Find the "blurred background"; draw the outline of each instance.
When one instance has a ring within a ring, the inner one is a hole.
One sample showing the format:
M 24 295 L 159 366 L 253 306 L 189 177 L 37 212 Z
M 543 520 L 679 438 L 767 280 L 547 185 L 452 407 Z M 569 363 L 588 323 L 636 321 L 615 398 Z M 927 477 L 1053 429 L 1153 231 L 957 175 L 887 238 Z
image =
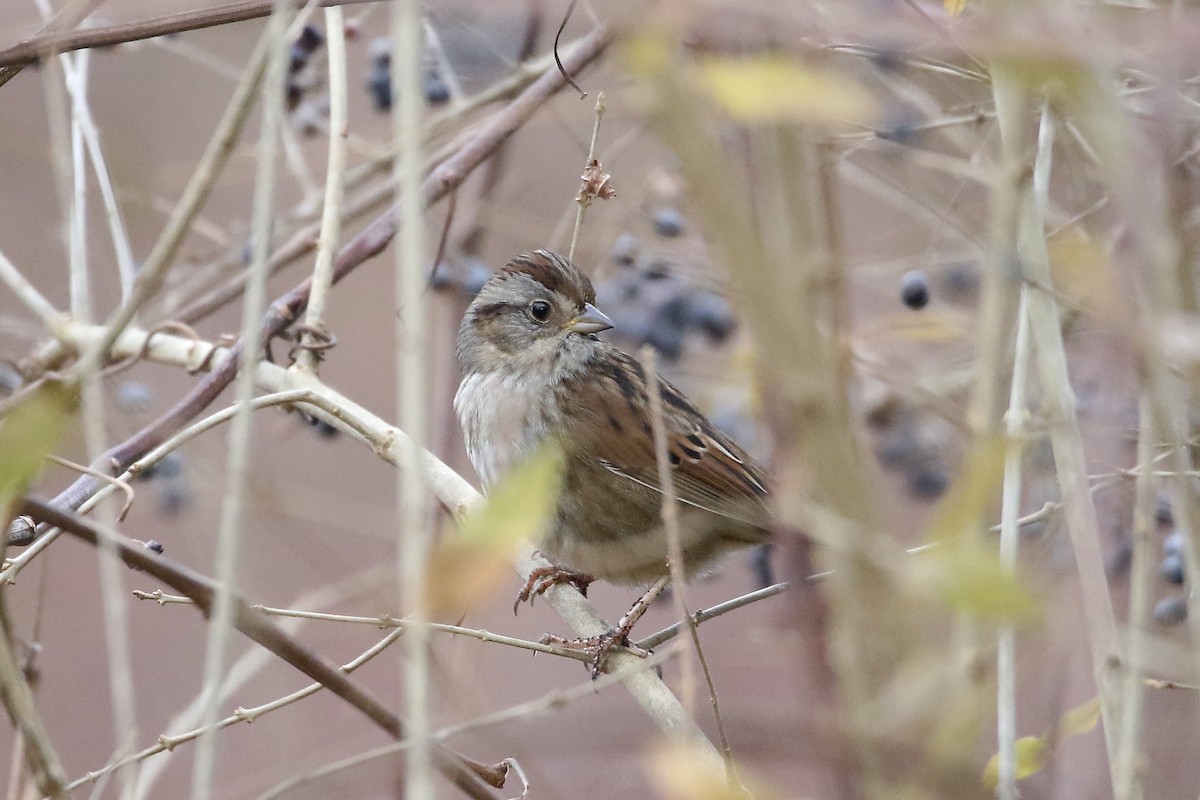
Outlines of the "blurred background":
M 1119 631 L 1146 627 L 1148 677 L 1194 685 L 1194 645 L 1188 637 L 1183 538 L 1176 525 L 1179 483 L 1164 474 L 1155 482 L 1147 614 L 1128 620 L 1140 375 L 1146 358 L 1163 358 L 1137 299 L 1147 278 L 1136 257 L 1151 217 L 1173 233 L 1187 275 L 1194 232 L 1198 56 L 1192 10 L 1167 4 L 1102 4 L 1087 11 L 1039 5 L 876 0 L 793 3 L 580 4 L 562 34 L 562 46 L 604 23 L 617 41 L 578 81 L 589 96 L 566 89 L 551 99 L 426 222 L 429 328 L 430 450 L 476 484 L 450 404 L 459 379 L 452 355 L 458 323 L 475 290 L 511 256 L 539 247 L 567 251 L 600 91 L 606 101 L 596 152 L 617 194 L 589 207 L 575 256 L 597 284 L 597 305 L 617 323 L 608 338 L 630 352 L 651 344 L 664 374 L 779 476 L 789 506 L 845 502 L 822 484 L 840 477 L 871 532 L 896 554 L 936 539 L 980 485 L 989 498 L 968 514 L 987 553 L 994 552 L 999 489 L 969 457 L 989 426 L 972 417 L 987 324 L 1000 325 L 999 402 L 1006 405 L 1016 322 L 981 313 L 990 277 L 1010 266 L 997 242 L 1005 182 L 1029 179 L 1009 168 L 1033 157 L 1042 105 L 1060 117 L 1044 227 L 1066 349 L 1098 524 L 1095 532 Z M 914 554 L 854 573 L 788 534 L 770 551 L 740 554 L 690 588 L 689 604 L 702 608 L 783 579 L 794 589 L 700 626 L 734 758 L 764 797 L 992 796 L 984 768 L 995 751 L 995 630 L 1023 597 L 1031 601 L 1016 634 L 1016 735 L 1037 737 L 1044 751 L 1019 784 L 1023 798 L 1113 797 L 1102 728 L 1063 721 L 1098 695 L 1074 548 L 1065 526 L 1047 402 L 1035 380 L 1024 434 L 1021 514 L 1047 511 L 1021 528 L 1020 583 L 961 607 L 935 587 L 973 583 L 972 562 Z M 352 439 L 297 414 L 270 409 L 257 415 L 239 576 L 248 602 L 366 616 L 396 613 L 395 470 Z M 136 690 L 133 741 L 114 739 L 99 573 L 95 549 L 63 537 L 4 588 L 15 641 L 27 653 L 41 715 L 72 779 L 174 732 L 201 687 L 207 624 L 194 609 L 133 598 L 163 587 L 136 571 L 123 576 Z M 145 257 L 205 148 L 266 21 L 258 19 L 89 51 L 87 94 L 135 261 Z M 649 766 L 660 733 L 623 690 L 612 686 L 545 715 L 453 738 L 449 746 L 488 763 L 515 756 L 538 797 L 684 797 Z M 69 307 L 67 217 L 53 115 L 69 113 L 59 71 L 32 65 L 0 88 L 0 251 L 59 308 Z M 482 121 L 497 105 L 459 112 L 467 99 L 549 52 L 567 3 L 447 0 L 426 7 L 423 92 L 433 154 Z M 213 308 L 204 298 L 244 270 L 249 260 L 258 110 L 140 325 L 186 319 L 206 341 L 239 331 L 240 299 Z M 301 771 L 388 743 L 343 701 L 324 693 L 218 735 L 218 796 L 251 799 Z M 226 469 L 227 436 L 221 429 L 186 445 L 141 482 L 123 534 L 161 543 L 168 557 L 211 575 Z M 390 203 L 389 3 L 347 5 L 350 170 L 346 242 Z M 323 381 L 385 419 L 395 418 L 391 248 L 335 286 L 325 320 L 338 342 L 319 367 Z M 286 124 L 276 199 L 276 245 L 319 219 L 329 129 L 323 19 L 318 9 L 290 43 Z M 450 636 L 435 638 L 436 724 L 469 719 L 587 681 L 578 663 Z M 1136 765 L 1146 798 L 1196 797 L 1200 788 L 1197 692 L 1147 687 Z M 198 378 L 146 360 L 104 381 L 108 445 L 123 441 L 174 403 Z M 515 574 L 470 610 L 460 624 L 529 639 L 566 630 L 544 602 L 511 614 Z M 307 686 L 309 679 L 236 637 L 232 657 L 246 672 L 224 714 Z M 94 176 L 89 176 L 87 254 L 97 317 L 121 300 L 118 266 Z M 0 289 L 0 393 L 21 387 L 19 364 L 48 335 L 5 288 Z M 286 797 L 400 797 L 399 760 L 392 757 L 290 790 Z M 306 621 L 294 629 L 305 644 L 341 664 L 383 636 L 372 626 Z M 193 744 L 142 763 L 139 796 L 174 798 L 190 790 Z M 1003 63 L 1027 94 L 1019 153 L 1004 153 L 990 68 Z M 840 406 L 815 423 L 796 412 L 781 373 L 812 355 L 819 384 Z M 107 0 L 83 24 L 98 28 L 206 6 L 201 0 Z M 389 652 L 355 674 L 375 695 L 401 708 L 400 655 Z M 0 48 L 34 35 L 44 22 L 35 1 L 0 4 Z M 1146 176 L 1146 199 L 1103 168 L 1115 145 L 1088 138 L 1105 124 L 1125 136 L 1128 175 Z M 722 63 L 771 57 L 800 67 L 736 76 L 733 91 L 720 89 Z M 862 702 L 846 700 L 846 658 L 886 674 Z M 589 596 L 610 621 L 624 613 L 636 591 L 595 583 Z M 276 298 L 309 274 L 311 254 L 272 275 L 267 297 Z M 76 475 L 49 464 L 33 490 L 51 497 Z M 9 725 L 0 746 L 14 755 L 1 770 L 13 797 L 21 759 Z M 658 602 L 638 628 L 645 635 L 675 620 L 671 602 Z M 1104 117 L 1081 99 L 1092 81 L 1109 94 Z M 57 452 L 77 462 L 89 461 L 77 430 Z M 117 796 L 116 781 L 79 788 L 73 796 Z M 1182 318 L 1178 352 L 1192 345 L 1194 317 Z M 696 720 L 715 738 L 711 712 L 701 697 Z M 716 70 L 712 84 L 688 82 L 704 64 Z M 848 582 L 809 580 L 832 565 Z M 738 250 L 736 235 L 749 229 L 758 245 Z M 663 678 L 677 688 L 679 664 L 667 662 Z

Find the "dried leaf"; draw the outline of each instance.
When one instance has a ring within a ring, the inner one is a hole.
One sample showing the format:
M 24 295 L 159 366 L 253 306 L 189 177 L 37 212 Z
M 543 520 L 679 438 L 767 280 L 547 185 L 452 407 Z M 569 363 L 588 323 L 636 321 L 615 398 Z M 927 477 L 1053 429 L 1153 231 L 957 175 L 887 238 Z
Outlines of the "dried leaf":
M 877 104 L 871 94 L 859 83 L 840 73 L 808 65 L 797 59 L 779 53 L 758 56 L 710 58 L 700 62 L 698 76 L 701 84 L 731 116 L 748 123 L 766 123 L 802 121 L 815 122 L 838 121 L 866 125 L 877 115 Z
M 968 0 L 944 0 L 944 7 L 947 13 L 951 16 L 956 16 L 964 10 L 967 4 Z
M 598 198 L 604 200 L 615 197 L 616 193 L 610 182 L 610 174 L 604 173 L 599 160 L 594 158 L 589 161 L 581 178 L 583 183 L 577 199 L 579 203 L 586 206 L 594 199 Z

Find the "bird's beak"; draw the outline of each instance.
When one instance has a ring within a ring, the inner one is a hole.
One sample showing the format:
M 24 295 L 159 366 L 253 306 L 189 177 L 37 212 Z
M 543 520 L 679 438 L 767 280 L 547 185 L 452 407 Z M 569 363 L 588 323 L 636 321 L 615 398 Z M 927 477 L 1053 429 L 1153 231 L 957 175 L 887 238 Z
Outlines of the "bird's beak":
M 589 303 L 585 305 L 584 312 L 568 322 L 563 327 L 569 331 L 584 334 L 591 334 L 613 328 L 614 324 L 608 317 L 593 305 Z

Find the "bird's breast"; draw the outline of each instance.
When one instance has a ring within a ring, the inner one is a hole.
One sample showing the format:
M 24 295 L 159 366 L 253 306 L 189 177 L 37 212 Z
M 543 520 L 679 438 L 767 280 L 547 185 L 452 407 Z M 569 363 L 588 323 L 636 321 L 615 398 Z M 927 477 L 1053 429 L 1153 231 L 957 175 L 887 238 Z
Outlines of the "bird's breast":
M 464 377 L 454 398 L 454 406 L 461 426 L 468 455 L 485 487 L 491 485 L 510 468 L 534 451 L 544 438 L 548 430 L 547 421 L 539 409 L 544 405 L 546 387 L 539 381 L 531 380 L 526 376 L 503 375 L 498 372 L 479 372 Z

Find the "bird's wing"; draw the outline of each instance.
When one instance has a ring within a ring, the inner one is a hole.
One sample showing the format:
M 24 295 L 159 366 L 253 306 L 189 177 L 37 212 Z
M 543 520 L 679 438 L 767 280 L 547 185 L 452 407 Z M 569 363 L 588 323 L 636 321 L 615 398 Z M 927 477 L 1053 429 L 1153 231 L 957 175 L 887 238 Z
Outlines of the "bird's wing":
M 678 389 L 659 377 L 667 442 L 667 456 L 677 497 L 682 503 L 758 527 L 768 527 L 771 518 L 764 502 L 768 493 L 766 472 L 724 433 L 714 426 Z M 649 406 L 641 364 L 614 348 L 607 348 L 598 379 L 593 371 L 588 379 L 573 381 L 570 388 L 573 422 L 577 423 L 571 443 L 575 452 L 597 460 L 606 470 L 658 492 L 662 491 L 655 454 L 653 431 L 648 416 L 639 410 Z

